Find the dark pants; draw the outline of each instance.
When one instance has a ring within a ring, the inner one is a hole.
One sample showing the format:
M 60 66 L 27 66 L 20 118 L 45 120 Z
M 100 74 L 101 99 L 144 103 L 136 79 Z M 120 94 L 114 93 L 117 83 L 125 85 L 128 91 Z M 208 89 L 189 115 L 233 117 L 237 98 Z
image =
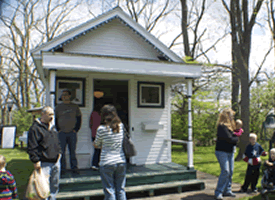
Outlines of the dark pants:
M 99 167 L 99 163 L 101 150 L 102 149 L 94 148 L 94 152 L 91 165 L 94 166 Z M 95 137 L 92 137 L 92 141 L 96 140 L 95 139 Z
M 66 163 L 65 154 L 66 146 L 68 143 L 68 148 L 70 156 L 70 165 L 71 169 L 77 169 L 76 149 L 77 139 L 77 133 L 73 132 L 74 131 L 67 133 L 61 131 L 59 134 L 59 138 L 61 146 L 62 152 L 61 166 L 61 170 L 65 170 L 66 168 Z
M 252 191 L 255 190 L 256 190 L 256 186 L 258 181 L 260 168 L 261 164 L 253 166 L 248 164 L 247 170 L 246 173 L 244 185 L 243 184 L 242 189 L 246 191 L 248 188 L 251 183 L 251 187 Z

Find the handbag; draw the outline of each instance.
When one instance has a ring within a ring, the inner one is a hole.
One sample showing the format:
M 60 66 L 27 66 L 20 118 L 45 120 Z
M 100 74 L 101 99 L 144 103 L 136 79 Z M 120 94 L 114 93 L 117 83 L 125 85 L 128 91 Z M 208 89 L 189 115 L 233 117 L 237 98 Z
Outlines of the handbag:
M 123 145 L 123 150 L 126 157 L 127 158 L 132 157 L 137 155 L 137 152 L 133 142 L 132 141 L 129 134 L 125 128 L 124 126 L 124 130 Z
M 26 192 L 26 198 L 30 200 L 39 200 L 46 199 L 50 194 L 50 189 L 48 177 L 44 175 L 44 174 L 41 168 L 39 170 L 37 169 L 34 170 L 31 175 L 29 179 L 29 180 Z

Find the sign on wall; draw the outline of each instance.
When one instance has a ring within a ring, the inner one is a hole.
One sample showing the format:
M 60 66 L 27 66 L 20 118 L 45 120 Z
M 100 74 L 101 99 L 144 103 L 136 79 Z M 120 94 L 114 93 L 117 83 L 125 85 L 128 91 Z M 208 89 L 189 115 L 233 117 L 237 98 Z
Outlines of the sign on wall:
M 16 128 L 18 127 L 14 126 L 4 126 L 2 127 L 1 136 L 1 147 L 4 148 L 14 148 L 15 144 L 16 132 Z

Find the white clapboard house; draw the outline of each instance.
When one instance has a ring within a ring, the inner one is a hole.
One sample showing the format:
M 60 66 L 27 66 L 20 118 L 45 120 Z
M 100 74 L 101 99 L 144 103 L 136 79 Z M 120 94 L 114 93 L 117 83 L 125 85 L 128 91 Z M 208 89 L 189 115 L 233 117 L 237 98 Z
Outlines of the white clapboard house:
M 188 167 L 193 168 L 192 147 L 191 97 L 192 93 L 192 80 L 201 76 L 201 65 L 183 63 L 182 59 L 125 13 L 119 6 L 60 35 L 52 40 L 38 47 L 32 51 L 34 61 L 46 89 L 46 103 L 54 108 L 60 101 L 61 90 L 67 88 L 72 90 L 73 101 L 79 105 L 82 113 L 82 125 L 78 133 L 77 156 L 79 168 L 89 168 L 93 149 L 91 141 L 91 132 L 89 128 L 89 116 L 97 102 L 115 104 L 119 113 L 124 113 L 124 121 L 129 130 L 133 141 L 139 153 L 129 161 L 133 164 L 138 165 L 165 163 L 171 163 L 171 108 L 170 101 L 171 93 L 170 86 L 177 83 L 185 83 L 188 89 L 189 107 L 189 139 L 188 143 L 189 153 Z

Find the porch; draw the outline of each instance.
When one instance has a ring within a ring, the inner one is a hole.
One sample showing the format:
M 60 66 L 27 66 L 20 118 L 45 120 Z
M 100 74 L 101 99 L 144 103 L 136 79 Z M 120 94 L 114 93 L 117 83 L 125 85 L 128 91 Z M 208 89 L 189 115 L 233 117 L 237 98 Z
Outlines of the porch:
M 175 188 L 179 193 L 185 190 L 195 189 L 199 190 L 203 190 L 205 186 L 203 181 L 197 179 L 196 170 L 192 169 L 188 169 L 187 167 L 174 163 L 163 163 L 161 164 L 153 164 L 136 166 L 134 165 L 128 165 L 127 167 L 126 180 L 126 190 L 127 194 L 137 192 L 147 192 L 149 196 L 154 196 L 154 191 L 161 189 Z M 69 171 L 61 176 L 60 185 L 60 189 L 58 194 L 57 199 L 76 199 L 83 198 L 84 200 L 88 200 L 92 197 L 99 197 L 104 195 L 101 183 L 101 180 L 98 171 L 94 171 L 90 169 L 81 169 L 78 174 L 74 174 L 70 171 Z

